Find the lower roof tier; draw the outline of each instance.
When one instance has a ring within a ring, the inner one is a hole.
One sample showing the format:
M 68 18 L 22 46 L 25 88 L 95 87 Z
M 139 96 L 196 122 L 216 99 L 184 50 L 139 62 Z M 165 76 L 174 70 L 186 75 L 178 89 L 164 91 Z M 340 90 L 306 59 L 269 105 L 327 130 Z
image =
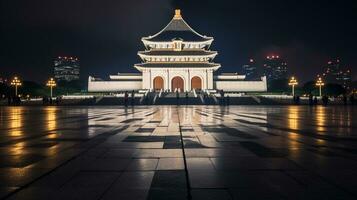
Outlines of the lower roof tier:
M 195 62 L 197 63 L 191 62 L 193 63 L 147 63 L 135 64 L 135 67 L 140 68 L 217 68 L 217 69 L 222 65 L 215 63 L 203 63 Z
M 215 55 L 218 53 L 215 51 L 208 51 L 200 49 L 198 50 L 184 50 L 180 51 L 166 50 L 159 50 L 143 51 L 139 51 L 138 53 L 139 55 L 156 56 L 204 56 L 211 55 Z

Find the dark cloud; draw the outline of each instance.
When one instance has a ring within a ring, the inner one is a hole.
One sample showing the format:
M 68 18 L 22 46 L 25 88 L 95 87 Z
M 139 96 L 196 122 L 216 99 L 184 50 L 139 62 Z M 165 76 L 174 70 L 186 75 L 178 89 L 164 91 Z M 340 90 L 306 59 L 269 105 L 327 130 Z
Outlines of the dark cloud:
M 215 1 L 183 0 L 179 1 L 161 0 L 133 0 L 129 1 L 115 0 L 63 0 L 59 1 L 51 0 L 0 0 L 0 18 L 1 26 L 0 49 L 0 72 L 9 75 L 16 73 L 20 74 L 26 78 L 41 81 L 47 78 L 52 72 L 52 58 L 58 55 L 73 55 L 81 58 L 82 74 L 84 79 L 90 74 L 104 76 L 121 71 L 133 71 L 133 64 L 140 61 L 136 52 L 143 49 L 141 37 L 154 34 L 162 29 L 172 17 L 174 8 L 180 7 L 187 22 L 200 33 L 215 37 L 214 44 L 212 48 L 220 52 L 216 62 L 221 62 L 225 71 L 239 71 L 241 65 L 252 56 L 261 61 L 267 54 L 278 53 L 284 56 L 288 62 L 290 73 L 300 76 L 306 80 L 313 78 L 320 71 L 328 59 L 338 57 L 352 69 L 356 69 L 357 59 L 355 55 L 357 42 L 357 29 L 355 25 L 357 20 L 356 6 L 353 0 L 338 1 L 308 0 L 294 1 L 273 0 L 269 1 L 245 0 L 225 0 Z

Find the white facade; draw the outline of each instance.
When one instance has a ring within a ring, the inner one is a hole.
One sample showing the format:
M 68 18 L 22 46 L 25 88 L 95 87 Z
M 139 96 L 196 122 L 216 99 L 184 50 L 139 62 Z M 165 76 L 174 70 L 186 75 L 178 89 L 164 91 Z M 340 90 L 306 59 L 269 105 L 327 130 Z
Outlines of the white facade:
M 213 70 L 208 69 L 176 68 L 163 68 L 157 69 L 147 69 L 143 70 L 143 89 L 147 89 L 151 90 L 154 89 L 154 80 L 156 77 L 160 77 L 164 80 L 163 89 L 166 90 L 172 90 L 172 81 L 174 77 L 179 77 L 183 79 L 184 83 L 184 91 L 191 91 L 191 82 L 193 77 L 199 77 L 201 80 L 202 89 L 204 90 L 209 89 L 213 89 Z
M 179 10 L 176 10 L 174 18 L 170 22 L 162 31 L 152 36 L 142 38 L 145 47 L 145 51 L 139 51 L 137 55 L 142 59 L 142 63 L 133 66 L 141 73 L 137 74 L 125 74 L 111 75 L 110 80 L 105 81 L 89 77 L 88 84 L 88 92 L 114 92 L 146 89 L 144 90 L 187 91 L 191 91 L 192 89 L 207 90 L 213 90 L 215 89 L 236 92 L 259 92 L 267 90 L 267 85 L 265 77 L 258 81 L 245 81 L 245 76 L 236 74 L 222 74 L 214 77 L 214 72 L 219 69 L 221 65 L 212 61 L 219 53 L 209 50 L 214 38 L 201 35 L 192 29 L 183 19 Z
M 215 83 L 215 88 L 218 90 L 222 90 L 230 92 L 263 92 L 267 91 L 267 87 L 266 76 L 262 77 L 260 81 L 247 81 L 243 80 L 239 81 L 235 80 L 216 80 Z
M 142 81 L 140 80 L 111 80 L 105 81 L 96 79 L 90 76 L 88 80 L 88 91 L 91 92 L 114 92 L 125 91 L 138 90 L 142 89 Z

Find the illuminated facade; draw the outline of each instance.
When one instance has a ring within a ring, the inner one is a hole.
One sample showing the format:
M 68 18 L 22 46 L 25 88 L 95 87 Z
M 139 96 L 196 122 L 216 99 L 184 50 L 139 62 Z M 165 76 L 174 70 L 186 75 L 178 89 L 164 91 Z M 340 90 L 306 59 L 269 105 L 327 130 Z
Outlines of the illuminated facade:
M 156 34 L 152 36 L 144 37 L 141 39 L 145 47 L 145 51 L 139 51 L 137 55 L 141 58 L 142 62 L 133 66 L 141 73 L 133 74 L 121 74 L 110 76 L 110 81 L 104 81 L 93 77 L 89 77 L 88 90 L 91 92 L 110 92 L 132 90 L 171 91 L 175 91 L 208 90 L 245 91 L 266 91 L 266 80 L 264 76 L 259 81 L 246 81 L 244 76 L 236 74 L 228 74 L 214 75 L 214 72 L 218 70 L 221 66 L 220 64 L 213 62 L 218 53 L 209 49 L 214 39 L 210 37 L 200 34 L 191 28 L 182 17 L 180 10 L 176 10 L 173 18 L 166 27 Z
M 59 57 L 55 59 L 54 64 L 54 76 L 57 81 L 69 81 L 78 80 L 80 75 L 80 68 L 79 61 L 77 58 L 69 57 Z
M 246 80 L 255 80 L 259 78 L 258 75 L 256 64 L 254 60 L 250 58 L 249 63 L 245 64 L 242 66 L 242 70 L 243 74 L 247 75 L 246 76 Z
M 268 81 L 276 80 L 287 79 L 287 63 L 279 56 L 274 55 L 272 56 L 267 56 L 267 57 L 264 63 L 264 74 L 266 77 Z
M 344 88 L 349 89 L 352 81 L 352 75 L 350 70 L 345 70 L 341 68 L 341 65 L 340 60 L 337 59 L 336 61 L 329 61 L 325 70 L 322 78 L 328 83 L 333 83 L 342 85 Z

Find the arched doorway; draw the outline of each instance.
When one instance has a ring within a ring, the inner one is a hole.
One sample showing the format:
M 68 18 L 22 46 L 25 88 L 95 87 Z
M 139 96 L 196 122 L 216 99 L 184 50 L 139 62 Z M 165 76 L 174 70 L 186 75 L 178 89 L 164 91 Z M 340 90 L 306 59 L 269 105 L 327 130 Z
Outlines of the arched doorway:
M 155 91 L 159 90 L 164 89 L 164 82 L 163 78 L 158 76 L 159 77 L 155 77 L 153 81 L 154 89 Z
M 173 78 L 172 81 L 172 91 L 175 91 L 177 89 L 182 92 L 184 91 L 184 80 L 180 77 L 177 76 Z
M 196 76 L 192 78 L 191 81 L 191 87 L 192 91 L 193 89 L 200 90 L 202 89 L 202 81 L 200 77 Z

